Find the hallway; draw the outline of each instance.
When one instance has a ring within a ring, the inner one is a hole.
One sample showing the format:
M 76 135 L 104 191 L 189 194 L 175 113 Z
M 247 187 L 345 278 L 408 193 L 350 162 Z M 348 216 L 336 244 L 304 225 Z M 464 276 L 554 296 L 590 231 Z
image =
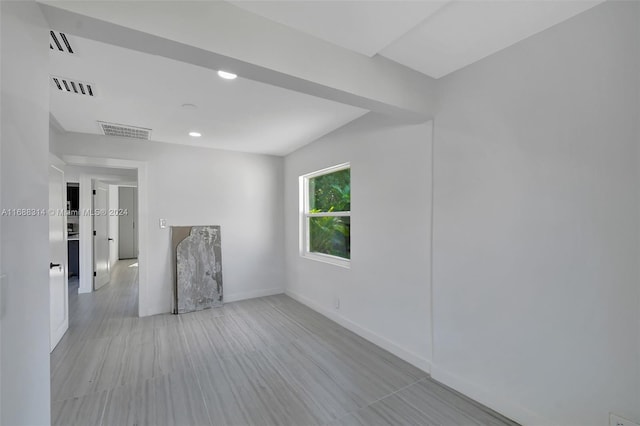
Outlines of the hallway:
M 315 425 L 325 424 L 348 425 L 408 424 L 419 425 L 510 425 L 514 424 L 496 413 L 430 380 L 426 374 L 345 329 L 285 295 L 266 297 L 227 304 L 222 308 L 181 315 L 163 315 L 137 318 L 137 268 L 132 261 L 120 261 L 115 266 L 110 284 L 92 294 L 78 295 L 75 288 L 70 289 L 70 328 L 51 356 L 52 422 L 56 425 Z

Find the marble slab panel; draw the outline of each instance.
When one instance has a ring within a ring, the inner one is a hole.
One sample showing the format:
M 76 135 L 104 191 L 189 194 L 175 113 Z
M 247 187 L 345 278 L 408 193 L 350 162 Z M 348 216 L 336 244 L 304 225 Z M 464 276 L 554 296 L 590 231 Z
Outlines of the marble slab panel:
M 178 314 L 197 311 L 209 308 L 223 306 L 223 292 L 220 226 L 193 226 L 191 227 L 172 227 L 172 238 L 175 248 L 176 274 L 174 294 L 175 300 L 174 312 Z

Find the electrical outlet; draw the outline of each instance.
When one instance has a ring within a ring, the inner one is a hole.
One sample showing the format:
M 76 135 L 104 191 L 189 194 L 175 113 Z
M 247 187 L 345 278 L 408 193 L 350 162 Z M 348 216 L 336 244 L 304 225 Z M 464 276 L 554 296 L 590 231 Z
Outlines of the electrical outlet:
M 612 413 L 610 413 L 610 426 L 640 426 L 640 425 L 631 421 L 627 419 L 625 419 Z
M 160 229 L 165 229 L 167 226 L 167 220 L 165 219 L 159 219 L 159 225 Z

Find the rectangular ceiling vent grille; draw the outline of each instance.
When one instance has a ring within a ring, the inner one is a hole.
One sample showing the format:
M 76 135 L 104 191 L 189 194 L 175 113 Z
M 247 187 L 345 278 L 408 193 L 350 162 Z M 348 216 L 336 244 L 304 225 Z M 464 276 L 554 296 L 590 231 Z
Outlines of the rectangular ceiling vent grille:
M 54 87 L 60 91 L 75 94 L 92 97 L 96 97 L 95 89 L 95 85 L 92 83 L 83 82 L 76 80 L 54 76 L 51 76 L 51 81 Z
M 151 129 L 113 123 L 97 121 L 104 135 L 109 136 L 121 137 L 138 139 L 145 140 L 150 140 Z
M 75 53 L 70 43 L 66 34 L 58 31 L 50 30 L 50 50 L 73 54 Z

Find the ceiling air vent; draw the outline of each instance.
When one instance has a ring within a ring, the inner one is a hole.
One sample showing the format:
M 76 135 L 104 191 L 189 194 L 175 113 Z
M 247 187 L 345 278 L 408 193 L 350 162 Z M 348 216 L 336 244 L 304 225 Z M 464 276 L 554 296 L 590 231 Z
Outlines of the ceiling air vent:
M 96 97 L 95 89 L 95 85 L 92 83 L 83 82 L 55 76 L 51 76 L 51 81 L 54 87 L 60 91 L 65 92 L 92 97 Z
M 122 137 L 146 140 L 150 140 L 151 129 L 113 123 L 97 121 L 101 129 L 106 136 L 111 136 Z
M 56 51 L 68 53 L 73 54 L 75 53 L 72 47 L 69 42 L 67 35 L 64 33 L 52 30 L 50 30 L 50 49 Z

